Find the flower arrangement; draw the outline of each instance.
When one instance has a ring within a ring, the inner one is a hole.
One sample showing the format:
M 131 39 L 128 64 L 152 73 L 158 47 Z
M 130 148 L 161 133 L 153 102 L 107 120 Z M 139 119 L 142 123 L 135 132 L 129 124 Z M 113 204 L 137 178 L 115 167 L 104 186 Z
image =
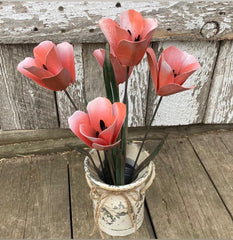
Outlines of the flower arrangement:
M 18 64 L 18 69 L 20 72 L 45 88 L 54 91 L 64 91 L 70 100 L 76 110 L 68 120 L 69 126 L 73 133 L 91 148 L 95 149 L 98 156 L 99 166 L 98 168 L 88 151 L 84 153 L 91 159 L 94 168 L 97 174 L 102 181 L 110 185 L 122 185 L 129 184 L 134 181 L 140 172 L 146 167 L 159 151 L 162 146 L 163 141 L 155 148 L 152 154 L 148 156 L 138 165 L 138 160 L 151 126 L 163 97 L 183 91 L 195 88 L 182 86 L 187 78 L 200 67 L 194 56 L 182 51 L 174 46 L 169 47 L 162 52 L 158 62 L 154 50 L 148 46 L 158 25 L 157 20 L 152 18 L 143 18 L 141 14 L 134 10 L 129 10 L 121 13 L 120 18 L 120 25 L 115 21 L 111 19 L 100 19 L 99 25 L 108 42 L 105 49 L 98 49 L 94 51 L 94 55 L 99 64 L 103 69 L 103 74 L 107 97 L 98 97 L 87 103 L 87 112 L 79 111 L 66 89 L 75 82 L 74 53 L 72 45 L 66 42 L 61 43 L 57 45 L 50 41 L 44 41 L 34 48 L 34 58 L 27 58 Z M 139 64 L 146 53 L 155 90 L 155 93 L 160 96 L 159 102 L 154 110 L 154 114 L 147 128 L 144 138 L 132 165 L 127 164 L 126 159 L 127 146 L 128 110 L 128 101 L 127 94 L 128 80 L 134 67 Z M 119 84 L 125 83 L 124 97 L 121 103 L 119 99 Z

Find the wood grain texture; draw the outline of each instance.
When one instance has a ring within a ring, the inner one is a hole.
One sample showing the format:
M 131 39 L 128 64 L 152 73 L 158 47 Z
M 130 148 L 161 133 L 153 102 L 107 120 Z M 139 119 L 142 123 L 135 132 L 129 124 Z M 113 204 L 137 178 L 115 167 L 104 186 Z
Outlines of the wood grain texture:
M 123 11 L 133 7 L 136 10 L 142 12 L 143 16 L 148 17 L 157 17 L 159 24 L 158 29 L 154 35 L 153 40 L 167 40 L 171 39 L 175 40 L 216 39 L 233 39 L 233 22 L 231 21 L 233 14 L 232 1 L 165 1 L 153 1 L 149 0 L 145 1 L 119 1 L 118 5 L 116 1 L 99 1 L 54 1 L 50 2 L 46 1 L 5 1 L 1 2 L 0 23 L 1 21 L 0 38 L 0 43 L 28 43 L 39 42 L 48 39 L 55 41 L 62 41 L 67 40 L 80 43 L 87 42 L 97 43 L 98 42 L 106 42 L 97 24 L 98 20 L 104 17 L 109 17 L 115 19 Z
M 0 99 L 0 107 L 1 111 L 0 118 L 0 125 L 3 130 L 16 129 L 26 129 L 49 128 L 53 128 L 58 127 L 56 109 L 54 97 L 54 93 L 41 87 L 30 79 L 27 78 L 17 71 L 17 66 L 20 61 L 22 61 L 25 57 L 32 56 L 32 53 L 34 45 L 0 45 L 0 86 L 1 90 Z
M 179 93 L 165 97 L 163 97 L 162 101 L 154 121 L 153 120 L 153 125 L 163 125 L 167 126 L 176 125 L 185 125 L 199 123 L 203 121 L 210 85 L 216 58 L 218 50 L 218 42 L 208 42 L 200 41 L 198 42 L 160 42 L 157 46 L 157 43 L 154 47 L 156 52 L 160 54 L 163 50 L 169 46 L 173 45 L 195 56 L 199 62 L 201 66 L 201 68 L 195 72 L 192 76 L 190 76 L 184 84 L 184 86 L 196 86 L 195 90 L 190 90 Z M 158 101 L 158 97 L 155 96 L 154 88 L 151 82 L 151 88 L 148 105 L 147 122 L 152 116 L 156 105 Z
M 154 182 L 147 192 L 147 202 L 154 226 L 158 238 L 169 238 L 173 239 L 186 238 L 210 238 L 233 238 L 233 223 L 231 218 L 202 166 L 199 161 L 189 141 L 185 138 L 176 139 L 168 139 L 159 154 L 155 159 L 156 169 L 156 178 Z M 153 149 L 155 145 L 155 141 L 148 141 L 146 146 L 149 150 Z
M 50 154 L 50 155 L 19 157 L 14 159 L 4 160 L 0 160 L 0 212 L 0 234 L 1 238 L 19 239 L 28 238 L 34 239 L 57 238 L 67 239 L 70 238 L 69 205 L 68 193 L 67 170 L 66 161 L 59 155 Z
M 232 176 L 233 172 L 233 131 L 226 132 L 209 134 L 207 135 L 198 135 L 190 137 L 191 142 L 197 153 L 206 170 L 210 176 L 212 180 L 223 200 L 233 216 L 233 180 Z
M 128 112 L 129 110 L 128 119 L 128 126 L 133 127 L 140 126 L 144 126 L 145 124 L 146 109 L 147 103 L 147 95 L 149 79 L 149 67 L 146 56 L 145 55 L 143 59 L 142 60 L 138 65 L 134 67 L 133 71 L 128 81 L 128 92 L 127 90 L 128 98 Z M 124 95 L 125 83 L 119 85 L 119 89 L 120 97 L 123 100 Z
M 233 41 L 222 41 L 221 46 L 213 78 L 209 96 L 206 113 L 204 121 L 206 123 L 233 123 L 233 96 L 232 92 L 233 86 L 233 80 L 232 76 L 233 70 Z
M 73 230 L 73 235 L 75 239 L 99 239 L 100 237 L 97 229 L 93 236 L 89 236 L 92 231 L 94 226 L 94 222 L 93 213 L 92 203 L 89 197 L 90 190 L 86 182 L 83 166 L 84 157 L 80 157 L 80 154 L 73 152 L 68 156 L 69 162 L 70 175 L 71 193 L 72 214 Z M 137 233 L 124 237 L 124 239 L 144 239 L 155 238 L 149 220 L 147 213 L 145 213 L 145 218 L 143 223 L 141 227 Z M 110 239 L 114 239 L 111 236 L 104 234 L 105 238 Z
M 6 131 L 0 131 L 0 158 L 7 158 L 15 156 L 25 155 L 30 154 L 39 154 L 51 152 L 59 152 L 70 149 L 75 146 L 81 146 L 85 147 L 86 145 L 79 139 L 68 129 L 40 129 L 38 130 L 28 130 Z M 160 140 L 164 138 L 169 133 L 169 138 L 173 138 L 189 136 L 202 133 L 219 132 L 219 133 L 233 130 L 233 124 L 221 125 L 209 125 L 194 125 L 171 127 L 152 127 L 148 135 L 148 139 Z M 128 140 L 139 141 L 143 139 L 146 129 L 145 127 L 133 127 L 129 129 L 128 136 Z
M 105 48 L 105 44 L 83 44 L 83 55 L 82 53 L 83 58 L 83 62 L 84 82 L 84 97 L 88 102 L 92 100 L 97 97 L 105 97 L 106 95 L 105 87 L 104 82 L 102 69 L 93 55 L 94 50 L 101 48 Z
M 75 83 L 68 87 L 67 91 L 73 100 L 79 111 L 80 110 L 85 110 L 84 93 L 84 72 L 82 56 L 82 45 L 80 44 L 75 44 L 74 47 L 75 70 L 76 74 L 76 79 Z M 66 95 L 63 91 L 59 91 L 58 93 L 57 91 L 57 101 L 59 114 L 60 126 L 62 128 L 67 128 L 68 126 L 68 117 L 70 117 L 75 111 L 75 109 Z

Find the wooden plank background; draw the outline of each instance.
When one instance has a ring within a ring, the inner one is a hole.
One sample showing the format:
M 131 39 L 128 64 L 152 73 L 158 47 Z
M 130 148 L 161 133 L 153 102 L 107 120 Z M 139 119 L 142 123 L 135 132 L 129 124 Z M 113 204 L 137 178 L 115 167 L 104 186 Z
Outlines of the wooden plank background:
M 232 78 L 233 68 L 233 49 L 232 45 L 233 33 L 233 3 L 229 1 L 194 1 L 190 2 L 180 1 L 160 2 L 154 1 L 127 1 L 121 2 L 105 1 L 85 1 L 69 2 L 55 1 L 51 2 L 27 1 L 5 1 L 0 3 L 0 85 L 1 89 L 0 100 L 0 129 L 5 130 L 22 129 L 67 128 L 67 119 L 75 110 L 62 92 L 53 93 L 39 86 L 29 79 L 23 76 L 16 70 L 17 64 L 27 56 L 32 56 L 32 50 L 38 42 L 49 39 L 56 42 L 69 41 L 75 46 L 76 83 L 67 89 L 80 110 L 85 110 L 84 99 L 90 100 L 97 96 L 105 96 L 104 86 L 101 69 L 92 54 L 95 49 L 104 47 L 105 39 L 98 26 L 98 20 L 104 17 L 110 17 L 118 20 L 119 13 L 133 7 L 147 17 L 156 17 L 160 24 L 153 37 L 152 45 L 158 57 L 167 46 L 174 45 L 196 56 L 202 68 L 192 75 L 184 85 L 189 86 L 196 85 L 195 90 L 188 91 L 163 98 L 159 111 L 153 125 L 159 126 L 184 125 L 202 123 L 220 124 L 233 123 L 233 82 Z M 150 76 L 146 57 L 134 70 L 129 81 L 129 126 L 144 126 L 150 119 L 158 100 L 156 96 Z M 124 88 L 124 84 L 120 84 L 121 97 Z

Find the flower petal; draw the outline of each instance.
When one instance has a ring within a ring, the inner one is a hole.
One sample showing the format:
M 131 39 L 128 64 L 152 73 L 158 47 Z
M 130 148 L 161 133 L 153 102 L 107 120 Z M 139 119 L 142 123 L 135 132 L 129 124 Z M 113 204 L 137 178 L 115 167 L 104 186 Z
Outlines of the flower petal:
M 158 27 L 158 23 L 156 19 L 149 18 L 145 18 L 147 19 L 144 19 L 144 27 L 140 35 L 141 39 L 149 39 L 149 41 L 150 41 L 156 28 Z
M 182 64 L 181 68 L 185 68 L 186 66 L 191 65 L 195 63 L 198 63 L 199 64 L 194 56 L 184 51 L 183 53 Z M 199 66 L 200 68 L 200 65 Z
M 168 84 L 174 83 L 174 74 L 170 66 L 163 58 L 163 56 L 161 56 L 159 64 L 159 74 L 158 89 L 159 89 L 164 86 Z
M 148 48 L 146 52 L 147 52 L 147 57 L 150 69 L 151 74 L 153 81 L 156 92 L 158 89 L 158 65 L 157 61 L 156 56 L 153 49 L 152 48 Z
M 104 139 L 97 137 L 96 132 L 97 134 L 97 131 L 89 125 L 85 124 L 81 124 L 80 127 L 80 133 L 91 142 L 93 143 L 91 144 L 95 143 L 103 145 L 107 145 L 107 143 Z
M 114 52 L 115 52 L 117 48 L 117 43 L 116 28 L 114 27 L 118 26 L 117 22 L 109 18 L 105 19 L 101 19 L 99 22 L 99 25 L 101 29 L 109 43 L 112 49 L 110 50 Z
M 51 48 L 47 55 L 46 60 L 46 61 L 45 65 L 48 70 L 49 71 L 55 75 L 59 73 L 61 71 L 63 67 L 61 62 L 59 52 L 56 46 L 52 48 Z
M 120 16 L 120 27 L 126 30 L 127 31 L 129 30 L 131 34 L 131 36 L 133 40 L 138 37 L 138 35 L 142 32 L 144 25 L 144 23 L 142 15 L 138 12 L 132 9 L 130 9 L 130 10 L 122 12 Z
M 113 115 L 116 116 L 116 123 L 114 131 L 114 133 L 113 137 L 112 142 L 115 142 L 118 136 L 122 126 L 125 120 L 126 114 L 126 105 L 122 103 L 118 102 L 114 102 L 116 103 L 113 103 Z
M 110 56 L 111 61 L 114 71 L 115 78 L 118 85 L 121 83 L 125 82 L 126 81 L 127 67 L 122 65 L 121 65 L 116 56 L 113 56 L 111 53 Z M 130 66 L 129 71 L 128 77 L 130 77 L 131 73 L 132 73 L 133 67 L 131 67 Z
M 97 150 L 104 150 L 102 151 L 112 149 L 114 147 L 118 145 L 121 141 L 121 140 L 118 141 L 112 144 L 107 145 L 103 145 L 95 143 L 91 144 L 93 145 L 91 146 Z
M 200 68 L 200 64 L 197 62 L 193 62 L 195 63 L 192 63 L 183 67 L 181 70 L 181 74 L 184 73 L 192 71 L 196 71 L 197 70 Z
M 130 35 L 128 31 L 122 28 L 121 29 L 118 25 L 116 27 L 115 25 L 116 39 L 117 46 L 121 40 L 127 40 L 133 42 L 134 42 L 134 38 L 132 41 L 132 36 Z M 114 54 L 115 52 L 117 50 L 114 50 Z
M 55 44 L 53 42 L 49 41 L 44 41 L 39 44 L 39 45 L 35 47 L 33 51 L 35 58 L 39 60 L 41 63 L 42 64 L 46 64 L 46 60 L 48 52 L 54 47 L 55 47 Z
M 160 88 L 159 89 L 157 92 L 158 95 L 161 96 L 166 96 L 174 94 L 180 92 L 191 89 L 195 88 L 195 86 L 187 88 L 181 86 L 177 84 L 173 84 L 175 83 L 171 84 L 168 84 Z
M 179 49 L 173 46 L 171 46 L 167 48 L 162 52 L 161 56 L 167 63 L 171 68 L 173 70 L 175 70 L 175 73 L 178 74 L 180 73 L 180 70 L 183 64 L 183 55 L 184 53 Z
M 102 120 L 104 123 L 106 127 L 107 127 L 111 126 L 114 120 L 112 113 L 112 105 L 110 101 L 106 98 L 102 97 L 98 97 L 88 103 L 87 108 L 88 114 L 90 119 L 91 125 L 95 130 L 101 132 L 102 130 L 100 126 L 100 121 Z
M 103 49 L 96 49 L 93 53 L 94 56 L 102 68 L 103 68 L 105 57 L 105 50 Z
M 183 84 L 187 79 L 187 78 L 195 72 L 195 71 L 196 70 L 192 71 L 181 74 L 174 78 L 174 83 L 181 85 L 183 85 Z
M 134 42 L 126 40 L 122 40 L 118 45 L 117 51 L 116 54 L 118 58 L 120 63 L 125 66 L 134 66 L 138 64 L 139 64 L 145 53 L 148 45 L 148 41 L 146 40 L 141 41 L 137 42 Z
M 113 137 L 116 125 L 116 118 L 115 116 L 113 124 L 108 127 L 103 131 L 99 134 L 99 138 L 103 139 L 107 144 L 110 144 L 116 141 L 114 140 L 113 142 Z
M 73 113 L 73 115 L 68 118 L 68 122 L 69 126 L 73 133 L 77 136 L 85 143 L 89 146 L 91 147 L 92 145 L 92 141 L 91 141 L 80 133 L 80 125 L 84 124 L 89 125 L 90 125 L 90 121 L 88 116 L 89 115 L 84 112 L 80 111 L 77 111 Z
M 68 69 L 68 70 L 70 73 L 72 79 L 72 83 L 76 82 L 75 81 L 75 71 L 74 54 L 74 50 L 72 45 L 67 42 L 64 42 L 59 44 L 58 43 L 57 47 L 60 57 L 61 62 L 63 67 L 64 68 Z
M 43 77 L 42 81 L 47 88 L 51 90 L 56 91 L 66 90 L 66 89 L 73 81 L 70 75 L 70 72 L 65 68 L 64 68 L 55 76 L 44 78 Z
M 18 64 L 17 69 L 20 72 L 24 75 L 28 77 L 34 81 L 38 84 L 42 86 L 42 87 L 46 87 L 39 77 L 35 75 L 24 68 L 27 68 L 31 66 L 38 66 L 37 61 L 36 63 L 35 59 L 27 57 L 28 58 L 26 58 Z

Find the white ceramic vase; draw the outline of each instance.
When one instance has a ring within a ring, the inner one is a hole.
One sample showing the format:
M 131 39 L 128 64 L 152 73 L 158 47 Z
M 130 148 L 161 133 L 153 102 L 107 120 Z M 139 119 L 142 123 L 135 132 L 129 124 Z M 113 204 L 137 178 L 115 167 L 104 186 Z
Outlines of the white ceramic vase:
M 102 236 L 102 231 L 112 236 L 125 236 L 133 233 L 137 231 L 143 223 L 144 215 L 144 208 L 145 192 L 152 182 L 155 176 L 155 167 L 153 162 L 150 162 L 150 164 L 138 174 L 137 178 L 130 184 L 118 186 L 108 185 L 101 180 L 96 173 L 91 162 L 87 156 L 84 163 L 84 167 L 88 184 L 91 189 L 90 196 L 93 202 L 95 224 Z M 139 147 L 136 143 L 127 143 L 127 162 L 133 165 L 133 163 L 137 155 Z M 99 167 L 99 162 L 97 154 L 95 150 L 91 150 L 91 154 L 97 167 Z M 138 163 L 139 164 L 148 156 L 148 152 L 142 150 Z

